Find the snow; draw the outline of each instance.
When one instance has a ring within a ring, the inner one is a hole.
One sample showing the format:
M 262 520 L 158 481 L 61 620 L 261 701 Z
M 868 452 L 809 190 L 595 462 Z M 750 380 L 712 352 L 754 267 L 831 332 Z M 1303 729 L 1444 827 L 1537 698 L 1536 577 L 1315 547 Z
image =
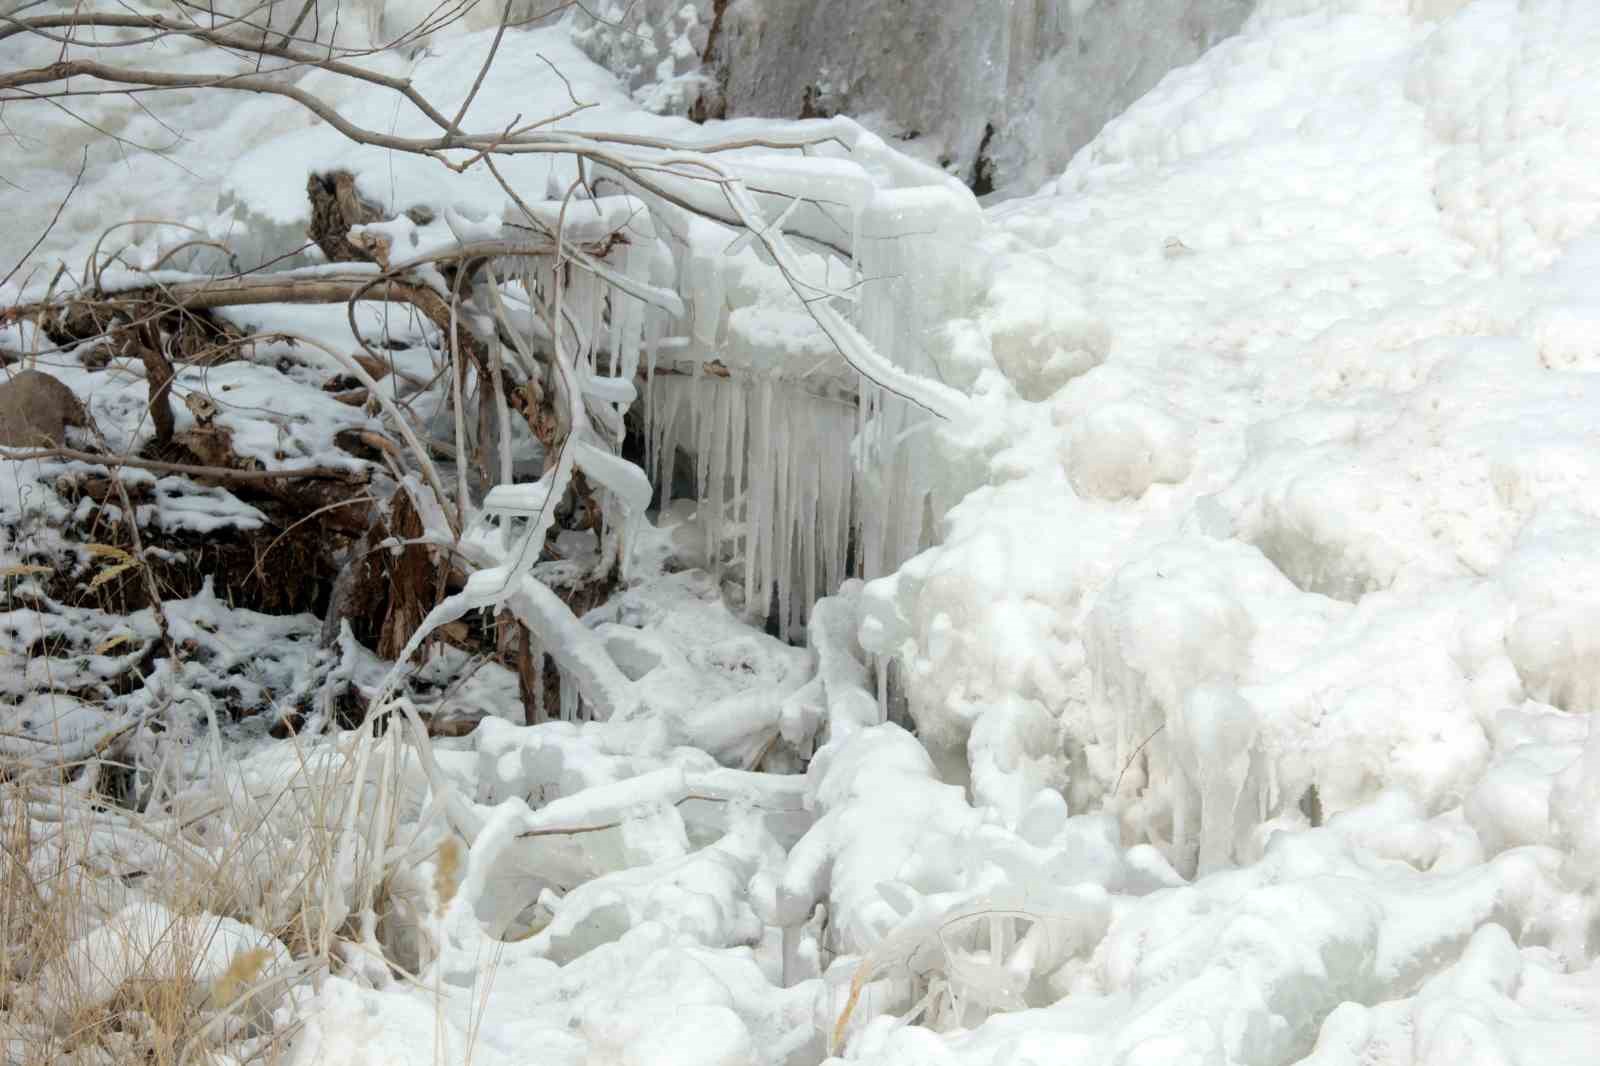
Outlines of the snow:
M 178 922 L 256 945 L 280 877 L 315 882 L 325 931 L 362 912 L 374 854 L 387 860 L 385 919 L 350 935 L 336 971 L 299 984 L 277 1012 L 301 1022 L 291 1062 L 519 1061 L 750 1066 L 1034 1062 L 1312 1064 L 1585 1062 L 1596 1033 L 1600 654 L 1600 399 L 1594 385 L 1600 300 L 1600 8 L 1555 0 L 1263 0 L 1237 33 L 1154 83 L 1036 190 L 985 209 L 944 175 L 849 122 L 697 126 L 663 115 L 694 92 L 702 9 L 640 7 L 665 36 L 623 43 L 588 24 L 513 32 L 471 115 L 479 126 L 505 125 L 532 97 L 566 99 L 549 59 L 595 107 L 562 125 L 692 139 L 834 132 L 843 146 L 736 151 L 752 215 L 819 240 L 790 253 L 838 321 L 808 315 L 760 237 L 663 209 L 636 224 L 619 280 L 631 294 L 604 329 L 597 285 L 573 287 L 568 400 L 610 410 L 609 434 L 636 398 L 648 417 L 648 484 L 595 433 L 538 481 L 494 486 L 460 544 L 480 568 L 429 624 L 489 605 L 524 618 L 565 673 L 557 720 L 524 727 L 509 679 L 491 671 L 452 698 L 495 712 L 467 738 L 424 742 L 398 709 L 388 731 L 207 751 L 209 692 L 253 709 L 307 689 L 316 619 L 254 616 L 204 595 L 166 605 L 174 639 L 204 647 L 204 661 L 162 667 L 197 694 L 185 778 L 223 791 L 259 922 L 109 904 L 64 964 L 102 974 L 107 997 L 139 968 L 108 946 Z M 440 223 L 371 226 L 408 255 L 503 233 L 519 211 L 486 175 L 349 145 L 278 106 L 253 101 L 195 127 L 238 152 L 177 148 L 200 180 L 137 191 L 97 162 L 92 203 L 48 247 L 82 256 L 105 219 L 175 208 L 201 228 L 245 225 L 263 257 L 299 241 L 307 170 L 349 166 L 375 203 L 439 208 Z M 60 642 L 7 677 L 3 751 L 95 745 L 92 694 L 131 725 L 155 697 L 95 690 L 158 638 L 154 617 L 7 604 L 6 646 Z M 1156 79 L 1146 68 L 1065 113 L 1093 71 L 1044 50 L 1104 24 L 1112 55 L 1137 47 L 1147 4 L 1012 5 L 1007 66 L 963 74 L 1017 89 L 1005 136 L 1060 120 L 1063 139 L 1005 163 L 1017 182 Z M 336 461 L 335 433 L 381 424 L 310 385 L 334 366 L 317 348 L 274 344 L 176 383 L 213 399 L 237 450 L 269 468 Z M 577 618 L 485 515 L 539 515 L 576 467 L 611 492 L 636 535 L 621 595 Z M 368 60 L 443 99 L 463 93 L 489 38 L 474 24 Z M 4 501 L 32 522 L 7 533 L 2 563 L 26 568 L 67 512 L 46 486 L 61 464 L 7 464 Z M 133 443 L 145 386 L 134 367 L 63 370 L 117 446 Z M 198 531 L 261 520 L 234 497 L 162 479 L 161 521 Z M 351 349 L 342 314 L 270 305 L 248 320 Z M 924 102 L 949 114 L 944 143 L 970 153 L 988 115 L 960 83 Z M 344 788 L 315 840 L 289 801 L 310 776 Z M 517 186 L 565 192 L 571 160 L 550 154 L 507 164 Z M 337 100 L 352 120 L 414 134 L 421 119 L 355 92 Z M 431 330 L 398 324 L 397 371 L 432 376 Z M 338 664 L 370 698 L 395 676 L 346 644 Z M 946 40 L 935 73 L 996 43 Z M 597 218 L 623 218 L 646 196 L 590 200 Z M 802 191 L 848 208 L 849 227 L 796 199 Z M 149 229 L 127 255 L 154 264 L 165 236 Z M 848 364 L 918 383 L 902 398 Z M 1230 4 L 1164 9 L 1227 21 Z
M 920 739 L 968 768 L 975 800 L 998 759 L 1025 751 L 1019 737 L 993 735 L 1019 699 L 1049 709 L 1067 763 L 1066 807 L 1076 812 L 1114 788 L 1124 844 L 1150 840 L 1177 871 L 1224 892 L 1241 959 L 1169 972 L 1159 996 L 1111 961 L 1162 893 L 1130 911 L 1083 963 L 1082 992 L 1135 998 L 1121 1007 L 1068 1000 L 933 1043 L 913 1029 L 863 1030 L 854 1056 L 875 1061 L 949 1061 L 1045 1045 L 1126 1062 L 1214 1055 L 1221 1061 L 1295 1061 L 1310 1053 L 1328 1006 L 1299 1015 L 1272 990 L 1280 980 L 1339 999 L 1399 998 L 1448 980 L 1392 965 L 1360 979 L 1328 956 L 1294 980 L 1260 961 L 1286 934 L 1281 921 L 1249 933 L 1251 908 L 1228 869 L 1263 877 L 1289 845 L 1382 809 L 1393 825 L 1365 841 L 1430 870 L 1465 862 L 1498 891 L 1573 892 L 1584 883 L 1574 822 L 1588 780 L 1575 745 L 1588 734 L 1592 445 L 1585 345 L 1559 339 L 1589 301 L 1570 288 L 1592 258 L 1593 184 L 1557 161 L 1594 151 L 1583 78 L 1595 15 L 1566 5 L 1477 3 L 1439 11 L 1376 4 L 1263 5 L 1244 30 L 1112 121 L 1052 185 L 991 211 L 989 292 L 947 328 L 975 391 L 995 394 L 1007 431 L 977 445 L 988 458 L 986 483 L 947 514 L 943 542 L 864 591 L 864 649 L 897 658 Z M 1327 1023 L 1316 1061 L 1434 1061 L 1432 1049 L 1500 1041 L 1496 1022 L 1422 1032 L 1414 1053 L 1343 1007 Z M 1026 274 L 1093 318 L 1100 354 L 1053 359 L 1038 337 L 1041 300 L 1022 310 L 1012 278 Z M 1566 943 L 1555 963 L 1528 944 L 1523 912 L 1477 928 L 1475 944 L 1509 936 L 1519 945 L 1496 972 L 1586 972 L 1579 925 L 1539 935 Z M 1377 939 L 1443 937 L 1397 901 L 1379 903 Z M 1306 886 L 1294 928 L 1338 896 Z M 1308 939 L 1352 933 L 1364 921 L 1348 916 Z M 1310 789 L 1327 830 L 1307 827 Z M 1199 1003 L 1246 1004 L 1223 1012 L 1210 1022 Z
M 1068 474 L 1078 495 L 1113 500 L 1141 497 L 1154 483 L 1175 484 L 1186 480 L 1191 468 L 1192 429 L 1165 412 L 1129 401 L 1101 405 L 1072 421 L 1068 441 L 1063 451 Z
M 134 903 L 70 944 L 46 978 L 42 996 L 61 1005 L 56 1009 L 103 1004 L 131 981 L 184 981 L 200 1002 L 210 995 L 238 956 L 254 951 L 265 952 L 265 960 L 257 968 L 258 975 L 269 976 L 290 964 L 289 954 L 282 945 L 237 920 L 205 913 L 179 916 L 157 903 Z

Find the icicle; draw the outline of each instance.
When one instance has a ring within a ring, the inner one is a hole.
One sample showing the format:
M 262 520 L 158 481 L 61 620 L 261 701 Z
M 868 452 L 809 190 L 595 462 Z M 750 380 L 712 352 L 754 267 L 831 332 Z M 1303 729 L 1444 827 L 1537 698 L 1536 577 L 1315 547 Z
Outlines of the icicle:
M 700 501 L 707 501 L 712 460 L 712 447 L 717 404 L 716 383 L 709 381 L 697 373 L 693 382 L 690 403 L 694 416 L 694 447 L 696 462 L 696 490 Z
M 691 337 L 696 347 L 707 353 L 714 352 L 717 348 L 722 319 L 726 306 L 726 283 L 723 259 L 719 254 L 694 261 L 696 269 L 691 269 L 691 286 L 688 290 L 690 297 Z
M 608 329 L 607 349 L 609 357 L 608 374 L 613 377 L 617 376 L 620 366 L 620 353 L 623 342 L 623 329 L 625 324 L 627 295 L 613 287 L 606 293 L 605 300 L 607 305 L 606 322 Z
M 1197 769 L 1200 806 L 1198 871 L 1201 875 L 1225 865 L 1233 857 L 1240 837 L 1240 813 L 1257 809 L 1257 797 L 1250 794 L 1252 754 L 1259 728 L 1255 709 L 1233 689 L 1206 684 L 1190 692 L 1182 712 L 1180 734 L 1172 742 L 1187 747 L 1193 766 Z
M 885 655 L 875 655 L 874 659 L 878 710 L 878 723 L 882 724 L 888 721 L 889 703 L 888 669 L 890 660 Z
M 586 371 L 590 374 L 594 373 L 593 356 L 593 335 L 588 332 L 588 318 L 583 309 L 584 290 L 582 284 L 566 288 L 563 293 L 564 309 L 561 327 L 564 337 L 569 336 L 575 369 L 581 374 Z M 586 273 L 578 272 L 577 277 L 586 277 Z
M 664 511 L 671 507 L 675 459 L 679 444 L 679 431 L 684 389 L 684 382 L 670 377 L 657 380 L 656 389 L 662 400 L 660 416 L 657 427 L 658 443 L 656 450 L 654 474 L 660 494 L 660 507 Z
M 643 311 L 644 317 L 643 333 L 645 352 L 646 380 L 653 382 L 656 372 L 660 344 L 666 325 L 667 316 L 658 310 L 647 308 Z
M 683 387 L 687 394 L 684 403 L 689 420 L 688 433 L 688 440 L 697 446 L 699 440 L 702 417 L 703 387 L 704 383 L 703 366 L 699 361 L 694 361 L 689 381 Z M 699 468 L 700 456 L 695 454 L 695 489 L 698 497 L 704 481 L 704 476 Z
M 850 508 L 856 477 L 848 439 L 848 421 L 836 411 L 836 429 L 833 434 L 830 476 L 825 481 L 826 502 L 821 510 L 822 533 L 829 555 L 825 567 L 827 585 L 831 593 L 845 577 L 850 531 Z
M 1189 870 L 1187 858 L 1189 851 L 1191 811 L 1193 786 L 1183 768 L 1183 760 L 1174 759 L 1170 772 L 1168 791 L 1170 796 L 1172 828 L 1171 857 L 1175 866 L 1181 870 Z
M 730 382 L 730 405 L 729 458 L 733 480 L 731 497 L 734 509 L 732 521 L 741 526 L 742 554 L 747 570 L 751 559 L 748 502 L 745 497 L 746 487 L 745 473 L 749 451 L 755 444 L 747 438 L 748 387 L 743 382 Z M 736 540 L 735 551 L 741 551 Z
M 800 557 L 802 580 L 801 605 L 808 605 L 817 598 L 821 590 L 818 583 L 817 557 L 818 539 L 818 509 L 820 501 L 820 475 L 827 457 L 825 426 L 817 426 L 821 431 L 814 436 L 813 462 L 800 464 L 801 498 L 798 513 L 800 524 Z M 797 611 L 796 626 L 803 624 L 803 610 Z
M 658 489 L 660 485 L 656 427 L 659 420 L 657 412 L 661 401 L 657 385 L 652 375 L 647 374 L 645 388 L 644 423 L 645 469 Z
M 862 251 L 864 244 L 862 237 L 862 229 L 864 214 L 864 205 L 856 208 L 851 214 L 850 280 L 854 286 L 860 287 L 863 277 Z M 863 314 L 862 305 L 870 302 L 864 299 L 856 304 L 856 313 L 858 317 Z
M 625 352 L 633 348 L 636 335 L 635 311 L 638 300 L 615 286 L 607 286 L 606 298 L 609 333 L 608 349 L 610 357 L 609 372 L 612 377 L 623 375 L 631 379 L 633 375 L 631 369 L 626 369 L 630 361 Z M 629 278 L 638 278 L 635 258 L 635 246 L 630 243 L 622 246 L 620 272 Z
M 648 309 L 642 300 L 629 296 L 623 296 L 624 313 L 621 334 L 621 344 L 617 354 L 618 361 L 613 372 L 632 381 L 636 377 L 639 367 L 639 355 L 645 332 Z M 629 244 L 624 255 L 624 269 L 630 275 L 646 280 L 647 266 L 645 253 L 634 244 Z
M 644 421 L 647 450 L 647 470 L 654 471 L 656 467 L 654 452 L 654 428 L 657 420 L 656 411 L 658 399 L 655 387 L 655 376 L 659 344 L 664 325 L 664 314 L 652 308 L 644 308 L 644 324 L 646 385 L 645 392 L 647 400 L 644 413 Z
M 580 271 L 585 280 L 584 287 L 588 297 L 587 306 L 591 345 L 588 355 L 588 363 L 592 374 L 599 372 L 599 339 L 602 329 L 605 325 L 604 306 L 607 286 L 587 271 Z
M 727 484 L 727 466 L 730 449 L 732 393 L 737 389 L 730 381 L 718 381 L 715 387 L 714 408 L 708 451 L 707 485 L 701 489 L 709 510 L 706 526 L 707 547 L 711 572 L 720 578 L 721 571 Z
M 856 543 L 855 576 L 865 577 L 868 571 L 867 560 L 872 539 L 871 531 L 876 520 L 872 503 L 864 491 L 870 485 L 872 477 L 871 460 L 867 453 L 869 420 L 872 402 L 873 386 L 862 378 L 858 383 L 855 435 L 853 441 L 853 464 L 858 475 L 856 498 L 852 501 L 855 518 Z
M 772 579 L 776 581 L 778 593 L 779 638 L 787 642 L 790 618 L 789 610 L 792 591 L 792 560 L 791 550 L 795 533 L 792 506 L 793 496 L 791 480 L 791 472 L 795 456 L 791 436 L 790 408 L 786 404 L 781 415 L 777 420 L 777 432 L 774 443 L 775 457 L 774 477 L 776 496 L 776 502 L 773 536 L 773 568 Z
M 820 465 L 819 445 L 822 438 L 821 428 L 813 417 L 813 400 L 796 397 L 796 401 L 785 405 L 791 421 L 791 440 L 797 452 L 788 465 L 788 509 L 790 517 L 789 558 L 785 573 L 789 587 L 789 605 L 787 616 L 790 627 L 796 630 L 803 628 L 803 618 L 812 594 L 805 582 L 804 551 L 812 536 L 814 524 L 814 508 L 810 506 L 806 487 L 810 477 Z
M 559 683 L 560 717 L 563 722 L 579 722 L 580 703 L 576 686 L 567 678 L 564 672 L 560 675 Z
M 747 507 L 748 543 L 746 566 L 746 603 L 748 608 L 765 614 L 770 600 L 769 576 L 771 568 L 773 478 L 772 459 L 775 446 L 775 429 L 773 425 L 772 383 L 764 379 L 757 385 L 749 436 L 751 451 L 749 502 Z

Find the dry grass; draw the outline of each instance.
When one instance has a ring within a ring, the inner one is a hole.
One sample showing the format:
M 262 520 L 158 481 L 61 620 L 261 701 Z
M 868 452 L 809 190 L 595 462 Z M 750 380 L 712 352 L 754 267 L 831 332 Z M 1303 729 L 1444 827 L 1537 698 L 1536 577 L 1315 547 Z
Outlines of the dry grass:
M 95 808 L 64 782 L 42 788 L 23 779 L 0 783 L 0 1035 L 6 1066 L 141 1062 L 164 1066 L 210 1061 L 225 1047 L 233 1053 L 276 1047 L 269 1032 L 259 1031 L 259 1007 L 251 989 L 273 990 L 261 981 L 273 953 L 265 947 L 243 947 L 217 977 L 215 955 L 229 944 L 218 921 L 205 917 L 211 892 L 195 893 L 195 881 L 152 870 L 134 878 L 120 868 L 118 850 L 106 839 L 129 826 L 116 826 L 116 814 Z M 142 895 L 161 905 L 145 911 L 122 911 Z M 147 892 L 134 887 L 149 881 Z
M 415 970 L 430 954 L 420 927 L 429 915 L 395 902 L 394 879 L 399 871 L 411 899 L 427 886 L 409 871 L 438 849 L 436 892 L 446 903 L 460 881 L 464 850 L 455 838 L 401 841 L 399 827 L 421 807 L 409 747 L 426 741 L 425 727 L 399 717 L 381 737 L 363 729 L 339 737 L 291 738 L 245 759 L 223 741 L 217 707 L 163 656 L 149 675 L 129 674 L 128 682 L 153 697 L 145 712 L 106 708 L 108 721 L 127 718 L 130 730 L 54 765 L 36 731 L 22 740 L 0 695 L 0 1066 L 143 1063 L 149 1066 L 268 1063 L 281 1059 L 298 1030 L 294 992 L 333 972 L 380 984 Z M 70 661 L 41 625 L 37 634 L 13 629 L 0 643 L 0 669 L 23 669 L 34 697 L 73 690 L 56 666 Z M 140 564 L 112 547 L 96 555 L 112 574 L 93 591 L 102 595 Z M 9 594 L 13 579 L 39 576 L 42 566 L 18 566 L 0 575 Z M 190 649 L 167 642 L 155 655 L 188 655 Z M 0 611 L 34 602 L 5 595 Z M 57 736 L 63 752 L 75 741 Z
M 204 1062 L 269 1063 L 279 1060 L 297 1028 L 290 1011 L 273 1012 L 291 987 L 340 968 L 340 959 L 351 946 L 383 958 L 372 932 L 387 905 L 397 806 L 391 785 L 401 730 L 386 738 L 348 737 L 341 753 L 331 745 L 281 745 L 266 780 L 224 762 L 216 733 L 216 770 L 190 789 L 163 792 L 145 813 L 117 808 L 87 787 L 95 768 L 0 766 L 0 1066 L 53 1066 L 139 1062 L 155 1066 L 191 1066 Z M 443 848 L 442 878 L 453 892 L 460 847 L 452 840 Z

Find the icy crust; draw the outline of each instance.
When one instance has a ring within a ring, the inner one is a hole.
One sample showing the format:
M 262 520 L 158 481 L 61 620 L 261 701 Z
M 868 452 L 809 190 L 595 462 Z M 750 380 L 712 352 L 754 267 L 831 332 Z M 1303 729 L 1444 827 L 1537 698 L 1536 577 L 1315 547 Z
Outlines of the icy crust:
M 77 274 L 105 228 L 127 220 L 150 220 L 113 230 L 99 251 L 104 263 L 119 255 L 135 267 L 150 268 L 175 244 L 200 238 L 227 244 L 233 258 L 208 248 L 178 256 L 167 264 L 202 270 L 249 269 L 303 246 L 304 170 L 287 155 L 258 150 L 282 137 L 302 147 L 313 120 L 310 114 L 274 96 L 185 90 L 153 94 L 136 109 L 114 94 L 87 97 L 70 111 L 28 107 L 8 122 L 19 142 L 0 200 L 9 211 L 31 216 L 35 198 L 64 192 L 81 162 L 86 164 L 83 186 L 95 196 L 73 196 L 54 230 L 15 281 L 45 283 L 57 257 L 68 259 Z M 351 0 L 335 18 L 314 14 L 297 27 L 297 36 L 354 49 L 377 47 L 381 51 L 356 61 L 394 74 L 410 66 L 405 55 L 381 49 L 417 25 L 443 15 L 430 4 L 408 0 Z M 144 68 L 185 74 L 250 72 L 249 64 L 185 38 L 174 37 L 139 55 Z M 453 50 L 445 41 L 495 26 L 504 5 L 472 4 L 453 11 L 449 29 L 431 37 L 411 38 L 404 52 L 416 55 Z M 300 83 L 355 121 L 383 112 L 377 126 L 387 131 L 398 118 L 403 133 L 409 116 L 395 116 L 392 107 L 360 107 L 361 91 L 334 78 L 311 76 Z M 0 56 L 9 70 L 46 66 L 60 58 L 60 44 L 23 33 L 0 43 Z M 216 3 L 207 10 L 221 22 L 231 14 L 274 32 L 287 32 L 299 12 L 274 7 L 261 13 L 242 0 Z M 9 269 L 28 249 L 43 227 L 17 226 L 0 233 L 0 255 Z M 155 0 L 85 5 L 118 14 L 138 13 L 172 17 L 171 5 Z M 331 141 L 312 136 L 306 163 L 336 165 L 340 157 Z M 396 156 L 395 189 L 404 193 L 408 180 L 425 180 L 426 167 L 412 167 Z M 545 42 L 553 60 L 587 64 L 569 44 L 553 38 Z M 107 43 L 138 39 L 143 31 L 99 29 L 90 40 Z M 584 81 L 579 73 L 574 87 L 604 92 L 610 81 Z M 43 13 L 71 12 L 75 5 L 51 2 Z M 557 99 L 567 99 L 558 79 L 551 81 Z M 477 71 L 477 59 L 455 65 Z M 619 91 L 610 91 L 605 100 L 623 99 Z
M 1339 836 L 1338 819 L 1329 828 L 1283 841 L 1258 865 L 1113 908 L 1118 915 L 1100 946 L 1062 970 L 1056 1006 L 996 1016 L 975 1030 L 940 1040 L 919 1029 L 898 1029 L 881 1019 L 858 1039 L 854 1059 L 887 1063 L 942 1063 L 1065 1055 L 1090 1061 L 1148 1063 L 1177 1061 L 1348 1063 L 1366 1061 L 1433 1064 L 1468 1051 L 1494 1062 L 1533 1062 L 1540 1053 L 1582 1057 L 1596 1002 L 1594 969 L 1573 971 L 1571 959 L 1537 942 L 1541 908 L 1560 904 L 1548 896 L 1553 858 L 1548 852 L 1519 853 L 1452 875 L 1421 875 L 1399 863 L 1380 869 Z
M 235 958 L 257 950 L 265 956 L 259 968 L 269 977 L 289 968 L 290 955 L 280 942 L 237 920 L 208 913 L 179 917 L 157 902 L 131 904 L 70 944 L 45 976 L 36 994 L 49 1010 L 64 1010 L 101 1005 L 131 981 L 172 981 L 181 976 L 193 982 L 194 1010 L 215 992 Z
M 655 567 L 590 625 L 652 711 L 581 724 L 557 721 L 533 728 L 489 718 L 466 740 L 404 743 L 400 720 L 385 729 L 273 742 L 230 733 L 225 750 L 204 664 L 219 672 L 238 666 L 216 655 L 222 647 L 261 661 L 261 680 L 292 703 L 307 674 L 325 672 L 315 650 L 316 619 L 278 619 L 225 609 L 210 595 L 165 605 L 175 639 L 198 647 L 170 689 L 182 692 L 182 714 L 169 713 L 162 772 L 144 833 L 111 819 L 81 835 L 41 820 L 32 856 L 42 869 L 93 862 L 98 873 L 83 901 L 83 936 L 26 993 L 48 1011 L 71 977 L 75 1006 L 112 996 L 131 982 L 185 979 L 208 1007 L 220 1007 L 237 961 L 258 949 L 249 986 L 292 1036 L 290 1062 L 462 1060 L 521 1061 L 531 1046 L 554 1062 L 816 1063 L 823 1054 L 815 1016 L 819 983 L 785 979 L 781 932 L 760 918 L 748 884 L 777 875 L 789 848 L 810 826 L 803 775 L 741 769 L 756 760 L 778 769 L 797 760 L 779 735 L 778 713 L 814 675 L 813 654 L 752 630 L 729 613 L 709 576 L 691 570 L 663 576 Z M 316 960 L 294 959 L 258 929 L 292 929 L 296 937 L 326 936 L 350 923 L 335 975 L 309 979 Z M 53 701 L 54 723 L 33 722 L 67 745 L 81 736 L 83 703 L 58 692 L 7 709 L 32 717 Z M 367 698 L 382 684 L 385 667 L 341 640 L 333 668 Z M 174 913 L 147 895 L 153 879 L 136 874 L 176 866 L 171 898 L 217 899 L 225 913 Z M 86 639 L 103 620 L 87 610 L 58 619 L 41 637 Z M 80 687 L 75 645 L 41 665 L 61 687 Z M 11 642 L 43 620 L 15 613 L 0 619 Z M 459 676 L 459 656 L 418 680 Z M 133 616 L 139 639 L 154 639 L 154 619 Z M 382 891 L 382 916 L 363 916 L 370 892 Z M 212 868 L 226 869 L 225 893 L 214 888 Z M 0 718 L 0 738 L 18 735 L 10 718 Z M 474 698 L 451 686 L 448 702 Z
M 960 252 L 983 235 L 982 219 L 970 193 L 938 172 L 905 158 L 850 121 L 783 125 L 787 136 L 830 134 L 836 141 L 802 156 L 773 154 L 740 161 L 740 172 L 764 189 L 783 191 L 762 213 L 832 252 L 799 254 L 778 265 L 751 238 L 704 219 L 671 219 L 664 238 L 673 248 L 675 289 L 686 297 L 684 313 L 661 324 L 665 337 L 646 343 L 648 459 L 664 510 L 685 487 L 703 504 L 696 517 L 706 539 L 702 564 L 715 572 L 743 570 L 743 604 L 754 616 L 775 616 L 782 636 L 799 633 L 811 601 L 837 588 L 851 570 L 871 577 L 891 570 L 937 537 L 936 518 L 972 484 L 971 464 L 952 457 L 939 431 L 942 420 L 964 423 L 968 399 L 961 391 L 976 375 L 940 331 L 949 308 L 968 306 L 983 260 Z M 830 324 L 816 317 L 826 289 L 851 313 Z M 799 275 L 814 299 L 808 313 L 786 276 Z M 683 487 L 676 468 L 692 457 L 693 479 Z M 800 198 L 825 200 L 827 210 Z
M 907 480 L 931 514 L 863 546 L 891 575 L 817 604 L 806 618 L 810 662 L 763 692 L 777 655 L 718 716 L 649 715 L 641 686 L 608 723 L 480 730 L 469 757 L 440 752 L 440 771 L 467 800 L 449 805 L 448 825 L 470 845 L 458 890 L 445 901 L 426 862 L 406 886 L 422 983 L 443 988 L 444 1039 L 507 1055 L 531 1041 L 576 1062 L 813 1063 L 831 1052 L 868 1062 L 1040 1061 L 1322 1063 L 1450 1061 L 1469 1050 L 1508 1062 L 1574 1054 L 1593 1030 L 1597 745 L 1587 719 L 1593 700 L 1589 287 L 1591 178 L 1554 162 L 1593 140 L 1580 90 L 1596 16 L 1555 6 L 1369 4 L 1337 9 L 1270 4 L 1236 40 L 1172 77 L 1082 153 L 1052 189 L 990 215 L 960 269 L 929 270 L 913 324 L 864 302 L 864 323 L 897 362 L 970 391 L 970 419 L 935 434 L 907 419 L 885 436 L 882 395 L 862 392 L 866 446 L 917 439 L 901 462 L 958 459 L 933 482 Z M 654 426 L 658 457 L 693 438 L 700 483 L 740 489 L 739 433 L 764 401 L 720 384 Z M 339 1054 L 342 1039 L 422 996 L 332 981 L 314 1004 L 302 1059 Z M 648 627 L 600 638 L 624 688 L 720 667 Z M 738 256 L 706 257 L 688 342 L 708 352 L 732 330 L 734 290 L 758 275 Z M 812 756 L 804 779 L 745 773 L 742 731 Z M 836 423 L 794 407 L 769 432 L 816 454 Z M 835 531 L 818 491 L 782 455 L 751 458 Z M 916 735 L 888 717 L 871 690 L 890 659 Z M 866 277 L 902 275 L 917 248 L 890 248 Z M 1498 68 L 1484 50 L 1510 33 L 1527 62 Z M 698 523 L 737 526 L 740 514 L 702 503 Z M 1494 194 L 1468 211 L 1439 199 L 1468 188 Z M 893 566 L 935 528 L 939 546 Z M 685 390 L 660 378 L 661 413 Z

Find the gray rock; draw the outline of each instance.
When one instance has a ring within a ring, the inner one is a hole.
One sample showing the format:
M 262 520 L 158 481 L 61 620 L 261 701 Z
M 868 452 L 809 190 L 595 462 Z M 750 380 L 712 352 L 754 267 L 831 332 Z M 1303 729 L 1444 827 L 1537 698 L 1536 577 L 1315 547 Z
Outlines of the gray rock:
M 0 381 L 0 445 L 15 448 L 59 447 L 66 444 L 65 428 L 88 426 L 88 416 L 83 404 L 69 387 L 51 375 L 35 370 L 24 370 L 10 376 L 8 380 Z
M 929 157 L 982 192 L 994 187 L 1028 192 L 1062 171 L 1075 152 L 1168 73 L 1239 30 L 1258 0 L 1011 0 L 1005 3 L 940 0 L 632 0 L 618 20 L 599 21 L 582 10 L 570 15 L 576 41 L 591 57 L 620 77 L 640 102 L 654 110 L 706 117 L 806 117 L 841 113 L 866 118 L 873 127 L 906 138 L 906 150 Z

